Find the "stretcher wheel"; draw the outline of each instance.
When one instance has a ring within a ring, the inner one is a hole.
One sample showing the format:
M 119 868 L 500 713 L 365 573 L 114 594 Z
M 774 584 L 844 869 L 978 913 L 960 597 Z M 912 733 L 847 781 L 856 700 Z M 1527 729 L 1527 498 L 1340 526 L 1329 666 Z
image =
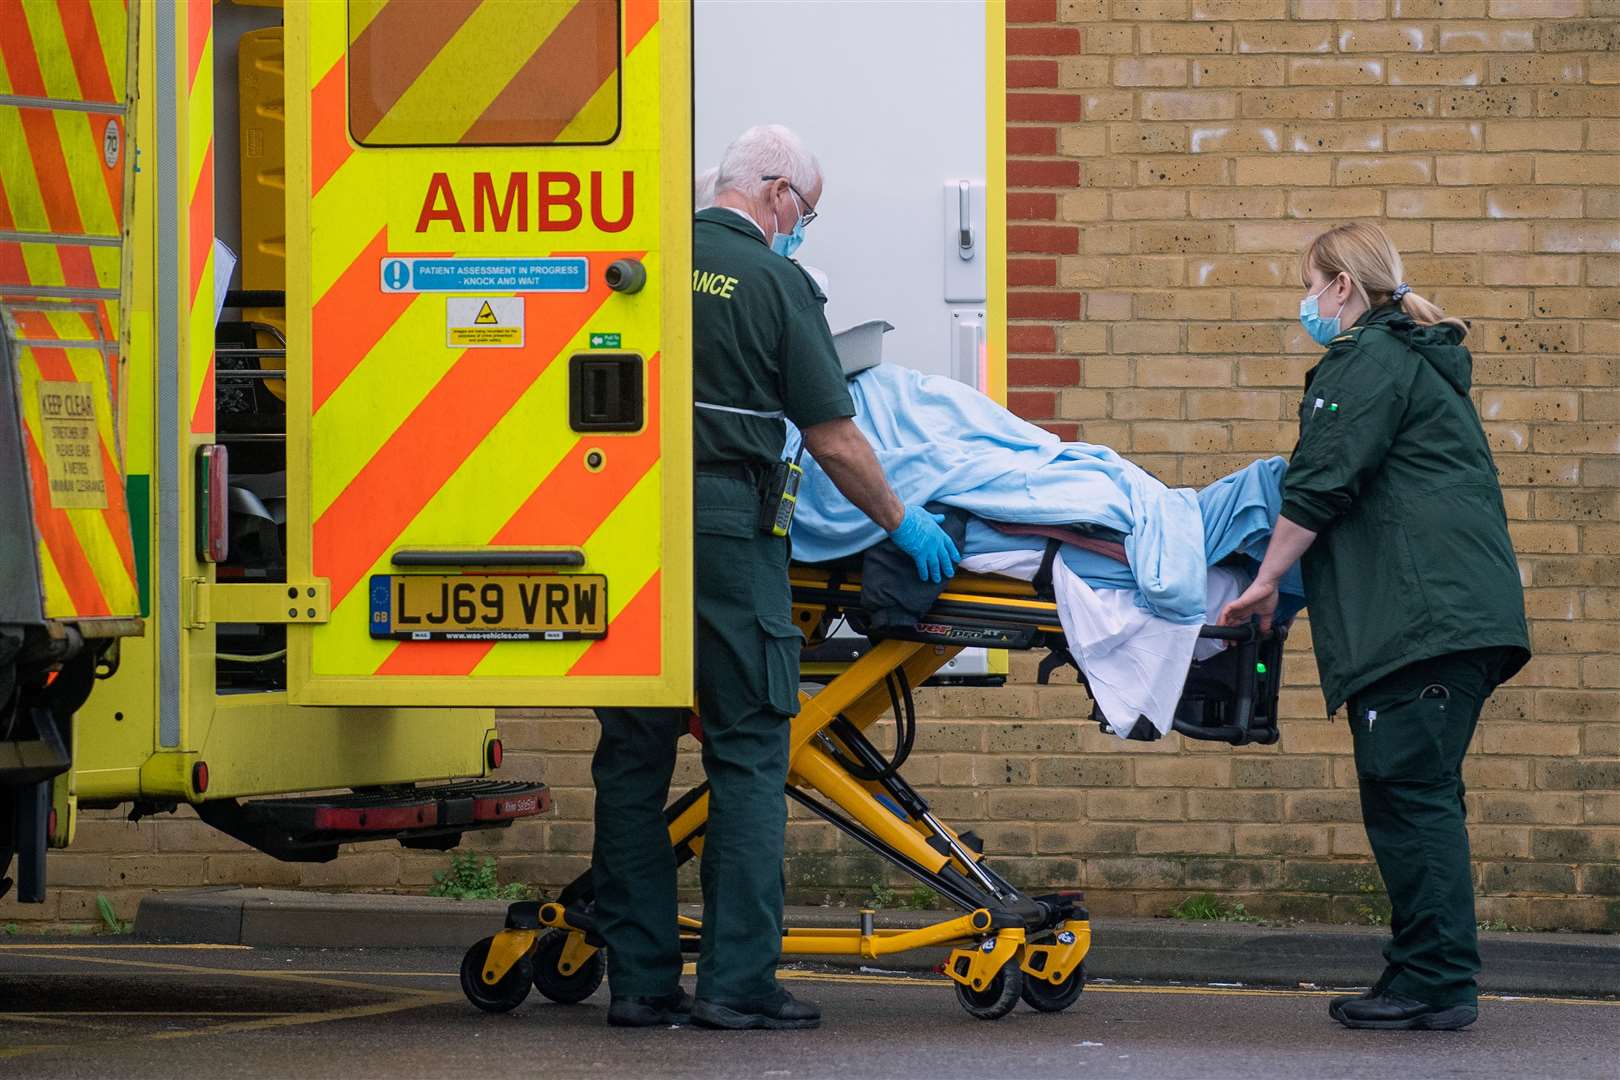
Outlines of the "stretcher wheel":
M 1025 977 L 1021 995 L 1024 1002 L 1037 1011 L 1056 1013 L 1063 1011 L 1072 1005 L 1079 997 L 1084 988 L 1085 980 L 1083 963 L 1058 985 L 1043 979 Z
M 983 1020 L 996 1020 L 1006 1015 L 1016 1006 L 1026 981 L 1022 972 L 1015 963 L 1009 962 L 1002 967 L 983 989 L 976 990 L 961 983 L 954 983 L 958 1001 L 969 1014 Z
M 460 967 L 460 984 L 469 1001 L 482 1010 L 493 1013 L 509 1012 L 523 1002 L 529 993 L 534 969 L 533 961 L 528 957 L 521 958 L 495 985 L 486 984 L 482 978 L 482 972 L 494 939 L 490 937 L 477 942 L 465 954 Z
M 567 932 L 553 930 L 540 938 L 533 956 L 533 985 L 540 993 L 551 1001 L 563 1004 L 576 1004 L 584 1001 L 594 993 L 602 983 L 605 972 L 604 952 L 598 948 L 575 972 L 567 974 L 561 972 L 558 965 L 568 938 Z

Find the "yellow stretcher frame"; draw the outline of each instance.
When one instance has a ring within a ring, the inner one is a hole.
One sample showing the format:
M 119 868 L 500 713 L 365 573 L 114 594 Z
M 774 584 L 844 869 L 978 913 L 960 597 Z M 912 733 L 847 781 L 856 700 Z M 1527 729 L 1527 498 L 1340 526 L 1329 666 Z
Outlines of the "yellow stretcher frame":
M 993 901 L 924 928 L 878 929 L 873 911 L 861 910 L 857 927 L 784 929 L 783 956 L 837 955 L 875 959 L 918 948 L 951 946 L 945 969 L 967 1011 L 985 1020 L 1004 1016 L 1021 998 L 1040 1011 L 1061 1011 L 1076 999 L 1084 983 L 1083 963 L 1092 942 L 1089 919 L 1076 894 L 1026 897 L 987 867 L 982 856 L 929 813 L 900 815 L 884 802 L 881 784 L 853 776 L 833 755 L 853 752 L 848 737 L 831 730 L 840 717 L 864 732 L 892 707 L 888 680 L 902 674 L 908 686 L 920 686 L 959 652 L 961 647 L 893 638 L 877 642 L 816 694 L 802 693 L 790 737 L 789 795 L 818 810 L 818 795 L 865 833 L 867 845 L 930 885 L 941 872 L 967 882 L 989 881 Z M 516 1006 L 532 981 L 555 1000 L 583 1000 L 551 993 L 548 978 L 577 979 L 593 964 L 602 967 L 589 915 L 569 899 L 575 883 L 558 902 L 513 904 L 504 930 L 473 947 L 463 964 L 463 985 L 477 1005 L 492 1011 Z M 935 604 L 971 621 L 975 614 L 1029 631 L 1027 648 L 1062 634 L 1055 603 L 1038 598 L 1030 585 L 1006 578 L 960 573 Z M 794 620 L 812 643 L 843 610 L 860 605 L 860 579 L 798 566 L 793 570 Z M 700 855 L 708 810 L 706 784 L 676 801 L 668 811 L 670 843 L 678 852 Z M 562 936 L 542 957 L 547 928 Z M 681 916 L 682 931 L 700 931 L 700 921 Z

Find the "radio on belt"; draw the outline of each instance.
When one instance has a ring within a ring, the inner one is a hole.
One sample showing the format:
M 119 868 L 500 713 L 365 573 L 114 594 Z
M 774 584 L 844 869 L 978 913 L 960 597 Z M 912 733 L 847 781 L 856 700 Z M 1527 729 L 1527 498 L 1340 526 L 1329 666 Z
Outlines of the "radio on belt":
M 803 454 L 802 443 L 792 461 L 782 460 L 775 463 L 765 482 L 762 493 L 759 526 L 762 533 L 782 537 L 789 535 L 804 469 L 799 464 Z

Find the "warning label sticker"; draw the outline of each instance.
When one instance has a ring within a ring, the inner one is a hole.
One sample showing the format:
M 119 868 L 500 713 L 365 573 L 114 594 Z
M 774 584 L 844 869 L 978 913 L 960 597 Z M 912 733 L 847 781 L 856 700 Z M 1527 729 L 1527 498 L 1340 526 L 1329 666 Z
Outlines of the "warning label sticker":
M 447 297 L 446 301 L 447 323 L 447 348 L 484 348 L 521 347 L 524 342 L 524 299 L 520 297 Z
M 95 410 L 96 404 L 93 384 L 88 382 L 62 381 L 43 381 L 38 384 L 41 450 L 45 461 L 51 507 L 61 509 L 106 508 L 108 504 Z

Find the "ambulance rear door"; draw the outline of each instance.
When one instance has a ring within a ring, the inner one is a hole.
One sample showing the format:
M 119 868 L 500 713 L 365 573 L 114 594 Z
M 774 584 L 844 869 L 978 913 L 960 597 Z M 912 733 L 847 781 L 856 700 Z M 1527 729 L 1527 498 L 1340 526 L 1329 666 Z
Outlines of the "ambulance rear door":
M 349 0 L 287 6 L 289 685 L 295 703 L 403 705 L 688 705 L 692 699 L 690 324 L 690 5 L 652 0 L 482 0 Z

